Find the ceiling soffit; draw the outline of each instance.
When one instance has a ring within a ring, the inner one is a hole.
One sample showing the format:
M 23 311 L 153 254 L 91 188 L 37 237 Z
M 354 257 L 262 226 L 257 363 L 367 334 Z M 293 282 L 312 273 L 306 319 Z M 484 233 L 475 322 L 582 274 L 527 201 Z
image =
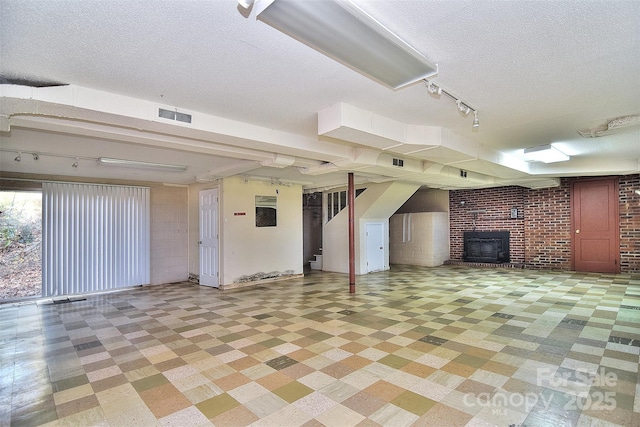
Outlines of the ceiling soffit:
M 315 176 L 344 171 L 355 171 L 369 176 L 371 181 L 400 180 L 438 188 L 471 188 L 505 185 L 521 185 L 533 188 L 557 185 L 557 180 L 544 176 L 547 169 L 534 167 L 518 158 L 482 145 L 442 127 L 411 125 L 390 119 L 345 103 L 339 103 L 318 112 L 318 138 L 311 138 L 196 112 L 191 124 L 168 123 L 156 117 L 159 105 L 152 102 L 75 86 L 36 88 L 0 84 L 0 131 L 9 131 L 12 125 L 165 148 L 252 161 L 256 166 L 284 170 L 294 168 L 302 175 Z M 243 165 L 240 169 L 233 167 L 220 171 L 213 170 L 201 172 L 197 180 L 251 171 L 254 166 Z M 396 157 L 403 161 L 402 167 L 393 163 Z M 312 188 L 313 183 L 305 182 L 307 189 Z

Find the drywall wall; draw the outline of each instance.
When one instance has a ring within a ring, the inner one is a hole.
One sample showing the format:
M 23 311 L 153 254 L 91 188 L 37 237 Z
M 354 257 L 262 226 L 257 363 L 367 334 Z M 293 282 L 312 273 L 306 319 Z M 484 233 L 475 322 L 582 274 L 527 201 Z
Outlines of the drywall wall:
M 269 181 L 246 179 L 242 177 L 231 177 L 223 179 L 221 187 L 221 227 L 222 233 L 220 250 L 221 256 L 221 285 L 227 285 L 254 280 L 264 274 L 294 275 L 303 273 L 303 234 L 302 189 L 300 185 L 272 185 Z M 277 225 L 272 227 L 256 227 L 256 196 L 275 196 L 277 200 Z

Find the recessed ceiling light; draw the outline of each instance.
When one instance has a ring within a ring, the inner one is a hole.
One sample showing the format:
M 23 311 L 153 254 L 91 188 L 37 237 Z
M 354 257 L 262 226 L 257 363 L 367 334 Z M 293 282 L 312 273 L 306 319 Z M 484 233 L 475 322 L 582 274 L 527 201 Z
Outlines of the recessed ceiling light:
M 548 145 L 543 145 L 524 149 L 524 156 L 526 161 L 536 161 L 546 163 L 550 163 L 566 161 L 571 157 L 563 153 L 554 147 L 550 144 L 546 144 Z

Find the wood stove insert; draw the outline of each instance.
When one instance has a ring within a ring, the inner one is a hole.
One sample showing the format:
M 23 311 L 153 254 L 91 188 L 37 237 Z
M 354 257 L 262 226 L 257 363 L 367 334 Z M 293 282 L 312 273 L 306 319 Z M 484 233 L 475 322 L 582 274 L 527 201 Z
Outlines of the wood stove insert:
M 510 235 L 509 231 L 469 231 L 464 233 L 464 248 L 463 261 L 468 262 L 497 263 L 506 263 L 510 262 L 509 245 L 509 241 Z

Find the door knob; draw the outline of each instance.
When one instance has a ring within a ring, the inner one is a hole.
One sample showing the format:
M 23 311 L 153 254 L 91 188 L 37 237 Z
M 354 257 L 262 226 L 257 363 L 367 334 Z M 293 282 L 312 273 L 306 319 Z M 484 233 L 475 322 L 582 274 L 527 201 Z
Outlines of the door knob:
M 580 232 L 580 231 L 578 228 L 576 231 L 576 234 L 579 234 Z

